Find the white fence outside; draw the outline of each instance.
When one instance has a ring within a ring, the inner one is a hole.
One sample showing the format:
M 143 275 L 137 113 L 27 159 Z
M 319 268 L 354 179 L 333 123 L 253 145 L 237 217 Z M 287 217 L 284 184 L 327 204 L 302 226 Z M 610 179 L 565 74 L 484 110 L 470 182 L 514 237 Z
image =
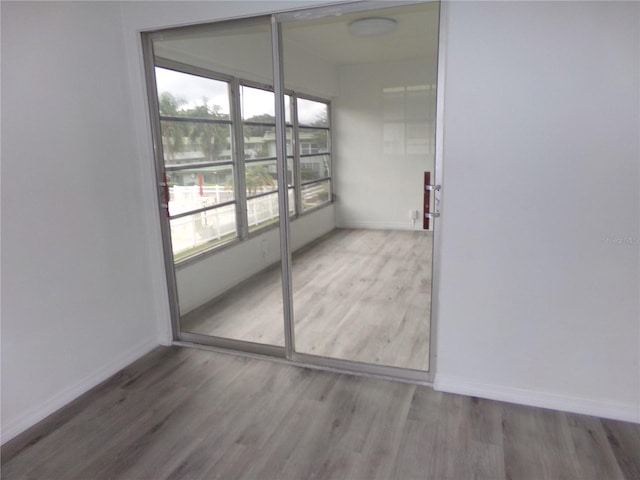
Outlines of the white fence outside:
M 174 255 L 209 242 L 223 240 L 227 238 L 233 238 L 236 234 L 236 205 L 230 205 L 171 220 L 171 232 Z M 200 196 L 200 188 L 196 186 L 185 187 L 175 186 L 170 188 L 170 211 L 173 215 L 234 200 L 233 192 L 219 186 L 209 186 L 201 187 L 204 195 Z M 278 195 L 276 191 L 273 194 L 247 200 L 247 214 L 250 231 L 257 226 L 271 222 L 278 218 Z
M 179 218 L 170 221 L 173 250 L 174 255 L 194 248 L 202 244 L 234 238 L 237 232 L 236 221 L 236 205 L 232 204 Z M 185 212 L 234 200 L 233 192 L 222 186 L 202 186 L 202 197 L 199 186 L 172 186 L 170 190 L 170 212 L 172 216 Z M 275 191 L 273 194 L 263 196 L 247 200 L 247 217 L 250 231 L 259 226 L 274 222 L 279 217 L 278 195 Z M 289 196 L 290 213 L 293 213 L 294 200 L 293 192 L 290 188 Z M 304 196 L 310 198 L 317 193 L 313 188 L 303 192 Z M 319 184 L 318 189 L 324 189 Z
M 170 187 L 170 211 L 171 215 L 177 215 L 181 213 L 234 200 L 234 195 L 233 190 L 224 186 L 217 185 L 213 186 L 202 186 L 202 196 L 198 185 L 192 186 L 176 186 Z

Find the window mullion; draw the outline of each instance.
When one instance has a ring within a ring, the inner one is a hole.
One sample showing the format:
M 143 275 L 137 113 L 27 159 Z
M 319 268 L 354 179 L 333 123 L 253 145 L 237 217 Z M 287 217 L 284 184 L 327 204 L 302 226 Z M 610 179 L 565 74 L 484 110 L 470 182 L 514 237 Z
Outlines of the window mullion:
M 230 84 L 231 92 L 231 118 L 233 122 L 233 141 L 235 153 L 235 196 L 237 204 L 237 208 L 236 212 L 239 238 L 243 239 L 247 238 L 248 234 L 247 200 L 246 195 L 245 167 L 244 156 L 244 139 L 243 126 L 240 107 L 240 85 L 238 79 L 234 78 Z

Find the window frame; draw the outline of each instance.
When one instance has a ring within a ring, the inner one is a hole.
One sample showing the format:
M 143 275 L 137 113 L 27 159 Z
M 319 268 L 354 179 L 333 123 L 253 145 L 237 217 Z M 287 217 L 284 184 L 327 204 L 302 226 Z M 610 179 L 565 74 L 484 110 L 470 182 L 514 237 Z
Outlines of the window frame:
M 161 126 L 163 121 L 195 122 L 230 125 L 232 160 L 227 160 L 180 165 L 167 165 L 162 151 L 162 168 L 164 173 L 189 169 L 231 165 L 233 170 L 234 186 L 234 196 L 233 200 L 168 216 L 169 226 L 172 220 L 235 205 L 236 211 L 236 236 L 226 241 L 206 247 L 182 258 L 176 258 L 176 254 L 172 252 L 174 264 L 178 268 L 199 260 L 203 257 L 215 253 L 279 227 L 279 218 L 259 228 L 249 227 L 248 208 L 248 201 L 279 193 L 277 188 L 271 191 L 249 195 L 246 188 L 246 166 L 257 163 L 277 161 L 277 157 L 247 158 L 245 150 L 244 128 L 247 124 L 243 118 L 240 102 L 242 87 L 258 89 L 272 93 L 275 99 L 275 92 L 272 85 L 226 74 L 161 57 L 156 55 L 153 60 L 153 67 L 166 69 L 185 74 L 228 83 L 230 106 L 229 120 L 206 119 L 191 117 L 163 117 L 158 109 L 155 113 Z M 291 197 L 292 191 L 294 201 L 289 207 L 289 218 L 293 220 L 334 204 L 331 108 L 331 100 L 292 90 L 285 89 L 285 105 L 290 111 L 290 121 L 285 121 L 285 135 L 291 128 L 291 155 L 285 150 L 285 162 L 292 161 L 292 183 L 287 182 L 287 191 Z M 324 104 L 327 108 L 327 126 L 300 125 L 298 121 L 298 98 Z M 301 154 L 300 129 L 327 130 L 327 151 L 310 154 Z M 306 157 L 329 156 L 329 175 L 302 183 L 301 172 L 301 160 Z M 329 201 L 305 210 L 303 208 L 302 189 L 307 186 L 329 181 Z M 277 122 L 275 118 L 273 124 L 265 122 L 247 122 L 251 126 L 261 126 L 277 128 Z M 156 87 L 155 96 L 160 95 Z M 206 242 L 195 248 L 207 245 Z
M 157 56 L 154 59 L 154 71 L 158 68 L 226 83 L 229 102 L 229 119 L 206 119 L 194 117 L 161 116 L 159 107 L 157 113 L 158 123 L 161 127 L 163 121 L 171 121 L 228 125 L 230 129 L 230 140 L 231 160 L 212 162 L 201 162 L 192 164 L 176 165 L 167 165 L 165 156 L 164 147 L 162 147 L 162 169 L 165 180 L 167 173 L 198 169 L 215 166 L 231 166 L 234 181 L 233 192 L 233 200 L 213 205 L 181 212 L 177 214 L 171 214 L 169 208 L 169 198 L 167 198 L 167 213 L 170 233 L 171 231 L 171 221 L 194 215 L 228 207 L 230 205 L 235 205 L 235 215 L 236 233 L 234 237 L 213 245 L 207 245 L 213 242 L 209 241 L 190 248 L 198 250 L 181 258 L 179 253 L 172 252 L 174 263 L 177 265 L 196 257 L 205 252 L 216 250 L 236 243 L 241 240 L 242 231 L 241 212 L 238 195 L 238 153 L 235 147 L 236 128 L 234 98 L 233 77 L 177 61 Z M 156 82 L 155 96 L 159 95 Z
M 302 154 L 301 149 L 296 145 L 295 153 L 297 157 L 295 162 L 298 167 L 296 210 L 299 216 L 310 214 L 326 206 L 334 203 L 333 182 L 333 174 L 334 170 L 332 113 L 330 100 L 307 94 L 296 92 L 292 98 L 295 103 L 293 110 L 295 113 L 295 125 L 298 131 L 294 132 L 294 136 L 299 142 L 300 136 L 299 129 L 312 128 L 318 130 L 326 130 L 328 133 L 327 137 L 328 146 L 327 151 L 314 154 Z M 327 108 L 327 126 L 323 127 L 313 126 L 306 124 L 301 125 L 298 119 L 298 109 L 297 100 L 298 98 L 309 101 L 325 104 Z M 302 182 L 301 173 L 302 158 L 325 155 L 329 157 L 329 175 L 325 177 L 306 182 Z M 303 209 L 302 192 L 303 187 L 316 183 L 327 181 L 329 181 L 329 201 L 306 210 Z

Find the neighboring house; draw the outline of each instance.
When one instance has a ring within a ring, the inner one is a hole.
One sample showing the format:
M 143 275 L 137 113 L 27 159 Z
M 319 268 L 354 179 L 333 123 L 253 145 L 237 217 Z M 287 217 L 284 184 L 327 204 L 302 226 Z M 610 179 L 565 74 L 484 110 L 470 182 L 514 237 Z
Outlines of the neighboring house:
M 329 176 L 329 157 L 318 154 L 326 149 L 326 142 L 316 134 L 301 132 L 300 137 L 301 160 L 300 164 L 303 181 L 308 174 L 311 179 Z M 216 185 L 223 185 L 229 182 L 230 178 L 228 166 L 186 169 L 168 174 L 168 180 L 172 185 L 187 186 L 199 185 L 197 174 L 203 174 L 203 184 Z M 245 155 L 250 159 L 255 159 L 263 157 L 270 158 L 276 158 L 275 132 L 269 131 L 263 136 L 252 136 L 244 139 Z M 171 156 L 165 165 L 169 166 L 205 162 L 206 158 L 201 149 L 195 148 L 185 136 L 184 147 L 179 151 L 172 152 Z M 230 161 L 232 157 L 231 149 L 224 149 L 216 158 L 221 161 Z M 277 173 L 274 165 L 270 163 L 267 167 L 269 173 L 275 177 Z M 287 137 L 287 151 L 291 153 L 291 139 Z

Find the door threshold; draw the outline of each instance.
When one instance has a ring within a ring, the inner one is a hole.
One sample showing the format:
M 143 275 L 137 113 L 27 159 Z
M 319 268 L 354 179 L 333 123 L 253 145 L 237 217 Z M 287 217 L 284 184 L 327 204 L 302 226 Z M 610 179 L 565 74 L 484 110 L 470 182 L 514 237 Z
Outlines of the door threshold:
M 294 354 L 296 358 L 291 359 L 227 348 L 179 340 L 174 340 L 171 345 L 202 350 L 229 355 L 273 362 L 297 367 L 374 379 L 385 380 L 402 383 L 433 387 L 433 381 L 430 373 L 394 367 L 381 366 L 343 360 L 338 360 L 303 354 Z

